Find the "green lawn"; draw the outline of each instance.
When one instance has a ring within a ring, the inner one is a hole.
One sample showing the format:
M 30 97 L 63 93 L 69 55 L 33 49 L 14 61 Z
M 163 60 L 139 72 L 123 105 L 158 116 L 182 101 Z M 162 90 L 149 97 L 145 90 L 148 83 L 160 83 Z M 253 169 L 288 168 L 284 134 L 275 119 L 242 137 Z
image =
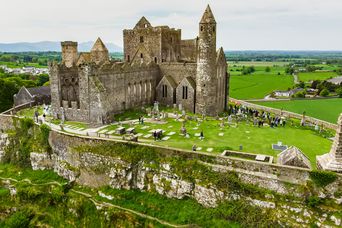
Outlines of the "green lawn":
M 289 63 L 281 62 L 230 62 L 228 67 L 231 76 L 230 81 L 230 96 L 237 99 L 261 99 L 275 90 L 286 90 L 293 87 L 293 77 L 285 74 L 285 65 Z M 254 66 L 255 71 L 250 75 L 242 75 L 243 66 L 247 67 Z M 270 72 L 266 72 L 266 67 L 270 67 Z
M 263 102 L 255 102 L 257 104 L 275 108 L 287 110 L 293 112 L 301 114 L 305 111 L 307 115 L 333 123 L 336 123 L 339 115 L 342 111 L 342 99 L 337 98 L 335 99 L 330 99 L 308 100 L 297 100 L 285 101 Z
M 293 77 L 289 75 L 279 75 L 272 73 L 261 73 L 257 72 L 251 75 L 232 75 L 230 79 L 230 96 L 237 99 L 261 99 L 275 90 L 287 90 L 288 88 L 292 88 L 293 84 Z
M 212 153 L 221 153 L 226 149 L 238 151 L 241 144 L 243 147 L 243 151 L 258 154 L 264 154 L 271 155 L 276 157 L 279 152 L 272 150 L 272 145 L 280 141 L 285 145 L 291 146 L 293 145 L 299 147 L 310 159 L 314 167 L 316 155 L 327 153 L 330 149 L 332 142 L 327 139 L 322 137 L 312 130 L 304 129 L 298 126 L 290 126 L 290 122 L 285 128 L 280 127 L 276 128 L 265 127 L 261 128 L 255 127 L 250 123 L 242 122 L 235 126 L 226 126 L 221 130 L 219 126 L 220 121 L 211 119 L 205 121 L 198 126 L 196 121 L 186 121 L 186 128 L 191 138 L 187 138 L 180 134 L 180 130 L 182 123 L 173 119 L 168 119 L 168 123 L 164 124 L 158 124 L 148 123 L 144 124 L 150 128 L 144 130 L 142 125 L 136 126 L 137 133 L 143 133 L 140 139 L 152 144 L 190 150 L 195 143 L 197 147 L 202 147 L 201 151 L 206 152 L 208 148 L 213 148 Z M 166 141 L 158 141 L 156 143 L 152 137 L 146 139 L 143 136 L 152 134 L 148 131 L 159 129 L 165 130 L 164 136 L 171 132 L 176 132 Z M 201 132 L 202 129 L 205 139 L 201 140 L 195 134 Z M 113 130 L 117 126 L 110 126 L 107 130 Z M 124 127 L 129 128 L 129 125 L 123 125 Z M 223 136 L 219 136 L 219 133 L 223 133 Z M 197 127 L 199 129 L 193 129 Z
M 274 62 L 256 61 L 240 61 L 236 62 L 234 61 L 230 61 L 228 62 L 229 66 L 235 66 L 233 65 L 240 66 L 256 66 L 254 67 L 260 66 L 264 67 L 269 66 L 271 67 L 276 65 L 279 66 L 284 66 L 289 64 L 289 62 Z
M 0 65 L 5 65 L 9 68 L 17 68 L 28 67 L 43 68 L 47 68 L 48 66 L 41 65 L 37 63 L 24 63 L 8 62 L 4 62 L 0 61 Z
M 298 76 L 299 80 L 305 82 L 307 82 L 315 80 L 326 80 L 337 76 L 336 72 L 312 72 L 308 73 L 304 72 L 306 73 L 299 73 Z

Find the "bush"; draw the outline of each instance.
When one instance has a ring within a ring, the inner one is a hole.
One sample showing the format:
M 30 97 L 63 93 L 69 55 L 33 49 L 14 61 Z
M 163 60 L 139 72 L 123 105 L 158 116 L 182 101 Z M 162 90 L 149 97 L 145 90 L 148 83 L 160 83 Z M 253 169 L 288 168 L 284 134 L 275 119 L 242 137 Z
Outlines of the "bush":
M 306 200 L 306 204 L 310 207 L 315 208 L 321 204 L 323 203 L 323 199 L 320 198 L 316 196 L 311 196 Z
M 337 178 L 337 174 L 332 172 L 324 171 L 311 171 L 310 173 L 310 177 L 316 186 L 320 187 L 324 187 L 334 182 Z
M 327 97 L 329 94 L 329 92 L 326 88 L 324 89 L 320 92 L 320 96 Z
M 5 227 L 11 228 L 24 227 L 29 227 L 30 222 L 31 220 L 34 216 L 34 213 L 30 210 L 27 209 L 19 211 L 16 212 L 7 219 L 5 223 Z
M 306 94 L 307 93 L 303 90 L 304 91 L 300 91 L 293 95 L 294 98 L 305 98 Z
M 342 87 L 341 87 L 337 89 L 336 92 L 339 97 L 342 98 Z

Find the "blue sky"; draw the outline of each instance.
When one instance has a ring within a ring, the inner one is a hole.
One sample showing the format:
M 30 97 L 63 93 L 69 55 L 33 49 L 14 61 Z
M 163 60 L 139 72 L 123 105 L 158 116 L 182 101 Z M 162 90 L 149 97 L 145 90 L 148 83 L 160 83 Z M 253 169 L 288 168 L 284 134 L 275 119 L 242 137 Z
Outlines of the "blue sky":
M 118 1 L 114 0 L 5 0 L 0 15 L 0 42 L 42 41 L 49 40 L 53 41 L 72 40 L 80 42 L 94 40 L 99 36 L 106 42 L 112 42 L 122 47 L 122 30 L 126 28 L 132 28 L 143 15 L 154 25 L 166 25 L 182 29 L 182 34 L 184 39 L 194 38 L 198 31 L 198 23 L 208 2 L 211 7 L 218 23 L 218 46 L 222 46 L 227 50 L 342 50 L 342 0 L 336 0 L 206 0 L 150 0 L 146 1 L 134 0 Z

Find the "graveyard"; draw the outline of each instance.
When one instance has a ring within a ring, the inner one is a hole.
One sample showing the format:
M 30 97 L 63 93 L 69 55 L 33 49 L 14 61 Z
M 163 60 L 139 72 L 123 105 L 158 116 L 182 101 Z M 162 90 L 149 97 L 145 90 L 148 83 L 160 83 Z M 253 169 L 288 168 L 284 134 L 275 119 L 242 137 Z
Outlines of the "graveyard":
M 180 149 L 216 154 L 222 154 L 225 150 L 262 155 L 273 156 L 275 163 L 278 154 L 288 147 L 294 146 L 300 149 L 309 159 L 314 168 L 316 161 L 316 156 L 329 152 L 332 144 L 333 131 L 324 129 L 319 131 L 312 126 L 300 127 L 300 120 L 296 119 L 287 119 L 285 126 L 270 127 L 266 122 L 263 127 L 254 124 L 252 117 L 242 117 L 238 115 L 232 115 L 229 117 L 227 113 L 217 117 L 211 117 L 182 112 L 178 109 L 163 107 L 158 107 L 158 113 L 154 112 L 154 107 L 147 107 L 146 109 L 130 110 L 115 116 L 116 121 L 111 124 L 100 126 L 91 126 L 88 124 L 79 122 L 55 120 L 49 114 L 43 121 L 53 129 L 58 130 L 77 135 L 84 135 L 99 138 L 130 141 L 159 146 Z M 33 113 L 37 110 L 41 119 L 44 107 L 36 107 L 19 112 L 23 117 L 34 118 Z M 201 131 L 203 135 L 201 138 Z

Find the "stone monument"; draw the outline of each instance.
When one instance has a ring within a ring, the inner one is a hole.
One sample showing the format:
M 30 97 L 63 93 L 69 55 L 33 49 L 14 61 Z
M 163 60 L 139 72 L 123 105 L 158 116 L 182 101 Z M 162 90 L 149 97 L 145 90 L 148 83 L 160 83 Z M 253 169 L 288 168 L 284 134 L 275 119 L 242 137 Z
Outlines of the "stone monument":
M 336 135 L 330 152 L 326 154 L 319 156 L 316 157 L 317 161 L 317 167 L 320 169 L 338 172 L 342 174 L 342 112 L 338 120 L 338 127 L 336 131 Z

